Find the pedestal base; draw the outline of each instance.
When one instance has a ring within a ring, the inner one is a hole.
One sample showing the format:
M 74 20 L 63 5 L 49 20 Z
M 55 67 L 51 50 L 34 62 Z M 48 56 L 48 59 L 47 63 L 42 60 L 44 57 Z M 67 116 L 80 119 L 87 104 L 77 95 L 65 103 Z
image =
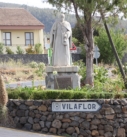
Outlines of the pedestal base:
M 51 66 L 47 66 L 46 69 L 47 75 L 45 80 L 46 82 L 46 87 L 49 89 L 67 89 L 71 88 L 75 89 L 76 88 L 80 88 L 80 77 L 78 73 L 79 67 L 77 66 L 71 66 L 67 67 L 65 66 L 61 67 L 63 66 L 57 67 Z M 57 74 L 55 75 L 54 76 L 53 71 L 57 71 Z

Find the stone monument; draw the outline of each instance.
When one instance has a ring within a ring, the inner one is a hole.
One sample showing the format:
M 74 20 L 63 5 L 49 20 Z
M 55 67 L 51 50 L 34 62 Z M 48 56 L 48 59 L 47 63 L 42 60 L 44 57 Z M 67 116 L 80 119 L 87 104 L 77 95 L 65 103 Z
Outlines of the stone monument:
M 52 61 L 52 66 L 47 66 L 46 69 L 47 74 L 46 79 L 46 87 L 52 89 L 59 89 L 76 88 L 80 88 L 80 76 L 78 75 L 79 67 L 77 66 L 73 66 L 71 63 L 71 57 L 70 48 L 72 48 L 72 31 L 71 26 L 69 22 L 65 21 L 65 15 L 63 14 L 61 14 L 59 20 L 56 21 L 53 25 L 51 29 L 50 36 L 50 46 L 53 50 Z M 55 71 L 57 74 L 52 73 Z

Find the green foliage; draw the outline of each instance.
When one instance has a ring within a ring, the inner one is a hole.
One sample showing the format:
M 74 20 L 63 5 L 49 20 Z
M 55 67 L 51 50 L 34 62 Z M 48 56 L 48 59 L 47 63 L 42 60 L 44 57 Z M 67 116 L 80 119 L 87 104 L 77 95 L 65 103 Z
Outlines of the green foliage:
M 8 47 L 6 47 L 6 53 L 9 54 L 14 54 L 14 52 Z
M 42 46 L 39 42 L 38 44 L 35 44 L 35 53 L 38 54 L 42 54 Z
M 95 37 L 95 41 L 100 50 L 101 55 L 100 56 L 99 60 L 103 62 L 104 63 L 109 64 L 107 63 L 111 64 L 115 62 L 115 58 L 113 53 L 112 48 L 111 46 L 105 30 L 104 29 L 100 29 L 99 32 L 99 36 L 97 36 Z M 123 54 L 126 48 L 127 39 L 121 31 L 116 31 L 115 33 L 112 29 L 110 32 L 112 38 L 118 54 L 121 59 L 123 56 Z
M 0 54 L 3 54 L 4 46 L 4 44 L 2 43 L 0 43 Z
M 82 79 L 81 77 L 81 82 L 84 81 L 84 80 L 86 76 L 86 70 L 85 63 L 81 60 L 74 62 L 75 67 L 76 66 L 79 66 L 79 72 L 78 72 L 80 76 L 81 74 Z
M 102 66 L 98 66 L 94 65 L 94 79 L 102 83 L 105 83 L 106 82 L 108 78 L 108 73 L 107 75 L 108 71 Z
M 29 65 L 31 66 L 29 67 L 36 68 L 38 67 L 38 63 L 34 61 L 32 61 Z
M 91 88 L 85 87 L 80 90 L 43 90 L 39 87 L 34 87 L 30 88 L 26 87 L 25 88 L 9 89 L 7 89 L 8 93 L 8 95 L 9 99 L 26 99 L 24 100 L 31 99 L 37 100 L 44 99 L 103 99 L 118 98 L 122 98 L 127 97 L 127 94 L 123 92 L 117 92 L 115 91 L 109 92 L 102 90 L 102 87 L 100 90 L 96 88 L 97 87 Z
M 23 49 L 19 46 L 17 46 L 17 50 L 16 53 L 19 54 L 24 54 L 24 53 Z

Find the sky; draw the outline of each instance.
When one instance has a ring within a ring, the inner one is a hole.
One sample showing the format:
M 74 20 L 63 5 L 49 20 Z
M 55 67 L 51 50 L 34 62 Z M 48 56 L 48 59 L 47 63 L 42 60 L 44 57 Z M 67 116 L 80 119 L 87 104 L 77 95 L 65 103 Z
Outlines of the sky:
M 22 4 L 24 4 L 30 6 L 41 8 L 52 8 L 52 5 L 45 2 L 43 4 L 42 0 L 0 0 L 0 2 L 9 3 Z

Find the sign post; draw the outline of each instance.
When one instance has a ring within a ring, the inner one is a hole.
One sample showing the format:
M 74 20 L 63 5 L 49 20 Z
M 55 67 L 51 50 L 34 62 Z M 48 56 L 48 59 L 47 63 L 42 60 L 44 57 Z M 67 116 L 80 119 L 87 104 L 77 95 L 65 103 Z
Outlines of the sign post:
M 96 60 L 96 65 L 98 65 L 98 59 L 100 56 L 99 48 L 96 46 L 94 46 L 94 52 L 93 56 Z
M 80 102 L 59 102 L 55 101 L 57 102 L 52 102 L 52 111 L 55 112 L 95 112 L 97 111 L 101 108 L 100 103 L 99 105 L 96 101 L 92 101 Z
M 51 65 L 52 65 L 52 49 L 50 48 L 48 48 L 48 64 Z

